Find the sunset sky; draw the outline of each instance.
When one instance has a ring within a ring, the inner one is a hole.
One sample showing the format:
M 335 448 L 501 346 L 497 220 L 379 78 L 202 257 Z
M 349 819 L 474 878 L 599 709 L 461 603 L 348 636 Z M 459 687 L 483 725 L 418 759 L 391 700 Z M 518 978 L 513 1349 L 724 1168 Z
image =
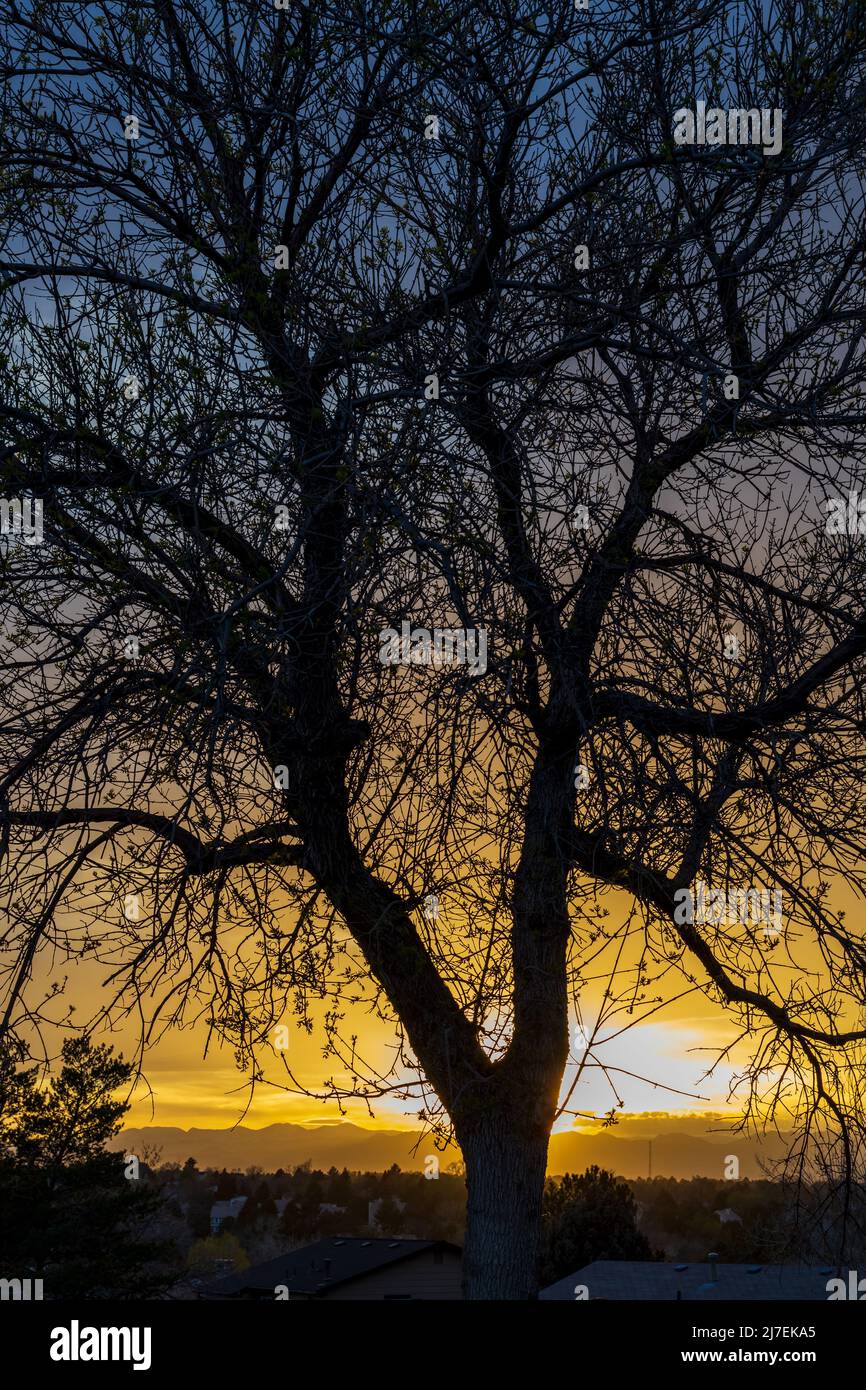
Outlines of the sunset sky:
M 260 1087 L 248 1112 L 242 1117 L 246 1094 L 228 1048 L 216 1049 L 203 1061 L 200 1035 L 192 1031 L 176 1032 L 149 1052 L 145 1070 L 153 1095 L 140 1084 L 126 1122 L 130 1125 L 172 1125 L 180 1127 L 226 1127 L 238 1121 L 253 1127 L 286 1121 L 319 1124 L 340 1119 L 336 1105 L 289 1094 L 274 1087 Z M 700 1050 L 728 1041 L 733 1031 L 721 1021 L 694 1013 L 666 1022 L 640 1026 L 598 1050 L 599 1058 L 614 1067 L 656 1078 L 665 1085 L 655 1088 L 618 1073 L 616 1078 L 625 1106 L 623 1113 L 659 1110 L 696 1113 L 727 1108 L 726 1084 L 733 1070 L 723 1065 L 711 1079 L 701 1079 L 709 1053 Z M 413 1103 L 384 1097 L 374 1103 L 375 1119 L 360 1100 L 346 1102 L 347 1117 L 356 1123 L 392 1128 L 413 1122 Z M 576 1109 L 601 1115 L 615 1104 L 601 1071 L 587 1069 L 571 1101 Z M 300 1031 L 291 1037 L 297 1075 L 312 1089 L 329 1071 L 322 1062 L 316 1041 Z M 365 1039 L 369 1054 L 386 1058 L 388 1039 L 385 1027 L 366 1024 Z M 695 1100 L 666 1091 L 663 1086 L 694 1092 Z M 563 1116 L 555 1128 L 568 1129 L 575 1121 Z M 568 1087 L 575 1069 L 570 1067 L 565 1081 Z
M 648 1112 L 679 1113 L 696 1117 L 705 1112 L 736 1112 L 738 1103 L 727 1092 L 736 1070 L 748 1061 L 748 1046 L 741 1042 L 709 1078 L 705 1073 L 717 1052 L 735 1040 L 735 1023 L 714 1003 L 693 990 L 687 997 L 674 1000 L 645 1021 L 621 1031 L 629 1020 L 623 1016 L 601 1029 L 594 1056 L 612 1070 L 608 1081 L 599 1065 L 586 1066 L 571 1099 L 569 1109 L 600 1117 L 623 1101 L 620 1117 Z M 213 1039 L 205 1057 L 206 1029 L 201 1022 L 185 1029 L 173 1029 L 145 1052 L 144 1079 L 135 1088 L 127 1124 L 222 1128 L 239 1123 L 254 1127 L 285 1121 L 316 1124 L 340 1121 L 337 1105 L 281 1089 L 282 1068 L 275 1053 L 265 1075 L 276 1085 L 259 1084 L 250 1105 L 244 1078 L 236 1069 L 231 1049 Z M 288 1061 L 299 1082 L 314 1092 L 329 1078 L 347 1085 L 350 1078 L 322 1055 L 322 1031 L 317 1028 L 310 1036 L 288 1016 Z M 343 1035 L 358 1034 L 358 1052 L 379 1068 L 387 1069 L 395 1041 L 388 1026 L 358 1006 L 347 1012 Z M 392 1095 L 372 1101 L 373 1115 L 361 1099 L 345 1101 L 345 1117 L 363 1125 L 391 1128 L 414 1124 L 420 1102 Z M 65 997 L 75 1002 L 78 1021 L 104 998 L 101 971 L 83 961 L 69 980 Z M 133 1017 L 103 1037 L 129 1056 L 134 1052 L 138 1022 Z M 586 989 L 582 1004 L 584 1026 L 593 1027 L 603 984 Z M 682 988 L 681 979 L 669 975 L 664 987 L 669 997 Z M 566 1113 L 557 1121 L 557 1131 L 584 1121 Z M 576 1065 L 571 1062 L 562 1087 L 564 1096 L 573 1081 Z M 790 964 L 778 957 L 777 970 L 790 970 Z
M 616 1108 L 619 1117 L 659 1111 L 697 1118 L 704 1113 L 737 1113 L 738 1101 L 727 1092 L 733 1077 L 748 1062 L 749 1046 L 741 1041 L 709 1077 L 705 1074 L 714 1057 L 737 1037 L 735 1023 L 719 1006 L 694 989 L 684 998 L 674 999 L 647 1019 L 622 1030 L 629 1021 L 624 1015 L 602 1028 L 593 1054 L 598 1064 L 586 1066 L 568 1105 L 580 1115 L 562 1114 L 554 1129 L 563 1131 Z M 420 1100 L 390 1095 L 371 1101 L 372 1113 L 361 1099 L 346 1100 L 344 1117 L 333 1100 L 322 1101 L 282 1088 L 285 1078 L 277 1053 L 264 1069 L 270 1084 L 260 1083 L 250 1104 L 245 1078 L 236 1070 L 232 1050 L 213 1038 L 205 1057 L 206 1029 L 201 1021 L 183 1029 L 172 1028 L 145 1052 L 144 1076 L 134 1090 L 126 1125 L 226 1128 L 238 1123 L 255 1127 L 281 1122 L 316 1124 L 336 1123 L 343 1117 L 363 1126 L 391 1128 L 415 1125 Z M 314 1093 L 329 1078 L 348 1087 L 350 1077 L 337 1069 L 333 1058 L 323 1059 L 323 1030 L 308 1034 L 286 1014 L 289 1037 L 287 1059 L 298 1081 Z M 347 1010 L 342 1035 L 358 1034 L 358 1053 L 380 1070 L 388 1069 L 395 1039 L 389 1026 L 357 1005 Z M 64 999 L 75 1004 L 75 1019 L 79 1025 L 105 1000 L 104 970 L 82 960 L 68 978 Z M 134 1015 L 101 1036 L 129 1057 L 134 1054 L 139 1024 Z M 603 987 L 600 980 L 585 990 L 581 1004 L 584 1027 L 593 1028 Z M 857 921 L 861 908 L 843 884 L 835 884 L 834 899 Z M 816 954 L 805 942 L 791 941 L 792 957 L 815 968 Z M 684 988 L 681 976 L 671 974 L 660 991 L 669 999 Z M 792 962 L 777 952 L 772 964 L 780 979 L 791 974 Z M 623 917 L 629 901 L 619 893 L 607 899 Z M 575 1076 L 573 1060 L 566 1070 L 562 1094 L 566 1094 Z M 600 1069 L 602 1061 L 611 1070 L 609 1080 Z

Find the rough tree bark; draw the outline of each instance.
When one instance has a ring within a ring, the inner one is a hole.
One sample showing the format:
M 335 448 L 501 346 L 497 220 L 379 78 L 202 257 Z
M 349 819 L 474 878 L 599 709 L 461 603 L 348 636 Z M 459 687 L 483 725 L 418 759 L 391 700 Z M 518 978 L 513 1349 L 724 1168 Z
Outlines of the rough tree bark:
M 511 1109 L 504 1104 L 469 1126 L 456 1125 L 466 1168 L 467 1206 L 463 1264 L 464 1296 L 469 1299 L 494 1300 L 529 1300 L 537 1297 L 541 1208 L 546 1169 L 549 1133 L 541 1123 L 529 1123 L 519 1104 Z

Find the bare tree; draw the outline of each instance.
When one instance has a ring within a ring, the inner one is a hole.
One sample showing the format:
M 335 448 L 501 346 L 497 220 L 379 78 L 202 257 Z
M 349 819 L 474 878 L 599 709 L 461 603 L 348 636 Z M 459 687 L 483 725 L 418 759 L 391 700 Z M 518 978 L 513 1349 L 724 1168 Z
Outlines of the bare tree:
M 328 999 L 328 1047 L 368 1098 L 418 1076 L 432 1126 L 453 1125 L 468 1172 L 467 1296 L 532 1298 L 547 1147 L 569 1051 L 569 1018 L 598 970 L 613 972 L 602 1016 L 646 1017 L 678 990 L 701 990 L 728 1011 L 752 1049 L 743 1122 L 794 1130 L 798 1144 L 842 1142 L 844 1181 L 858 1181 L 865 947 L 830 888 L 862 889 L 863 560 L 858 489 L 864 473 L 864 24 L 858 4 L 554 3 L 316 4 L 188 3 L 3 4 L 2 458 L 6 664 L 1 693 L 6 1030 L 19 1036 L 65 1016 L 57 963 L 86 957 L 107 965 L 107 1014 L 139 1013 L 143 1036 L 203 1014 L 253 1072 L 280 1019 Z M 401 1038 L 393 1075 L 377 1075 L 341 1028 L 347 1002 L 372 999 Z M 611 891 L 628 894 L 629 912 L 610 913 Z

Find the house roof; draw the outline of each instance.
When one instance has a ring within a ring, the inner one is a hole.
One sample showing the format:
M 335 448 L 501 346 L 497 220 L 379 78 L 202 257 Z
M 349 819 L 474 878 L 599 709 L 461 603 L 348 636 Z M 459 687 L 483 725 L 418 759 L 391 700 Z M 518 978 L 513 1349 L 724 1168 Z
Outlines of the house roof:
M 228 1199 L 217 1201 L 212 1204 L 209 1217 L 225 1219 L 239 1215 L 247 1201 L 245 1194 Z
M 440 1240 L 335 1237 L 316 1242 L 207 1285 L 202 1291 L 204 1297 L 230 1297 L 246 1293 L 272 1294 L 277 1285 L 286 1286 L 290 1293 L 314 1295 L 427 1251 L 439 1249 L 460 1254 L 460 1246 Z
M 831 1267 L 805 1267 L 750 1264 L 714 1263 L 715 1280 L 707 1261 L 677 1264 L 634 1261 L 604 1260 L 594 1262 L 543 1289 L 538 1297 L 543 1300 L 575 1301 L 575 1285 L 586 1285 L 589 1299 L 652 1301 L 676 1300 L 678 1296 L 684 1301 L 766 1300 L 771 1301 L 827 1301 L 827 1280 L 838 1273 Z

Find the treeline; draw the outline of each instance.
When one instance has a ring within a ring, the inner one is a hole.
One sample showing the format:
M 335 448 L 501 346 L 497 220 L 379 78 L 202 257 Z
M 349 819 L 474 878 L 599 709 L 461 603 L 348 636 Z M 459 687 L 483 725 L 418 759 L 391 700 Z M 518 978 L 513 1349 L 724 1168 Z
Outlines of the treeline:
M 669 1261 L 699 1261 L 713 1250 L 724 1263 L 790 1263 L 800 1256 L 810 1257 L 810 1252 L 798 1249 L 803 1232 L 795 1232 L 793 1219 L 796 1194 L 783 1184 L 769 1179 L 725 1181 L 703 1177 L 688 1179 L 660 1177 L 630 1181 L 637 1205 L 640 1228 L 652 1243 L 663 1247 Z M 811 1253 L 811 1259 L 822 1258 L 817 1251 Z
M 316 1170 L 308 1163 L 269 1174 L 253 1167 L 245 1173 L 209 1170 L 200 1173 L 191 1158 L 182 1168 L 175 1164 L 152 1173 L 151 1180 L 162 1186 L 166 1209 L 185 1221 L 195 1240 L 186 1259 L 191 1277 L 202 1279 L 269 1258 L 294 1246 L 330 1236 L 365 1236 L 444 1239 L 463 1244 L 466 1197 L 465 1180 L 457 1164 L 431 1178 L 393 1166 L 384 1173 L 352 1173 L 345 1169 Z M 637 1226 L 637 1208 L 628 1182 L 594 1166 L 582 1174 L 547 1179 L 542 1236 L 541 1283 L 547 1284 L 594 1259 L 662 1259 Z M 246 1200 L 234 1216 L 216 1205 L 240 1197 Z M 218 1233 L 211 1232 L 212 1212 L 221 1219 Z
M 191 1158 L 182 1168 L 176 1165 L 159 1168 L 152 1179 L 162 1185 L 168 1205 L 183 1213 L 193 1235 L 204 1237 L 209 1233 L 213 1205 L 239 1197 L 247 1198 L 237 1216 L 224 1218 L 221 1228 L 248 1237 L 274 1230 L 295 1243 L 335 1234 L 349 1235 L 378 1234 L 385 1236 L 412 1235 L 458 1241 L 462 1237 L 465 1182 L 455 1164 L 432 1180 L 417 1172 L 403 1172 L 396 1164 L 384 1173 L 351 1173 L 346 1169 L 314 1170 L 309 1162 L 270 1173 L 254 1167 L 243 1173 L 211 1170 L 199 1172 Z
M 551 1282 L 597 1259 L 698 1261 L 714 1250 L 722 1262 L 821 1262 L 826 1256 L 819 1247 L 802 1249 L 802 1233 L 794 1230 L 794 1194 L 781 1183 L 769 1180 L 720 1181 L 703 1177 L 626 1180 L 595 1166 L 582 1173 L 548 1178 L 544 1206 L 541 1283 Z M 431 1181 L 418 1172 L 403 1172 L 395 1165 L 385 1173 L 352 1173 L 345 1169 L 316 1170 L 308 1163 L 291 1170 L 199 1173 L 190 1160 L 183 1170 L 178 1165 L 154 1173 L 154 1181 L 165 1186 L 167 1202 L 182 1214 L 191 1234 L 208 1244 L 212 1203 L 245 1195 L 243 1211 L 222 1223 L 223 1239 L 206 1247 L 223 1260 L 268 1258 L 282 1249 L 332 1235 L 437 1238 L 462 1243 L 465 1214 L 465 1182 L 456 1164 Z

